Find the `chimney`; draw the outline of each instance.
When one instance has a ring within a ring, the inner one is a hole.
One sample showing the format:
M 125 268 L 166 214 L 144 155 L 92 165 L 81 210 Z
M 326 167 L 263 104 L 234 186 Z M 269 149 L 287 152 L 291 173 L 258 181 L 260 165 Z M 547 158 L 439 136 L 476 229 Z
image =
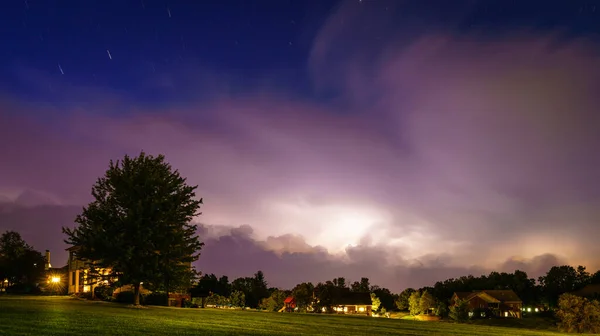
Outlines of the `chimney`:
M 45 257 L 46 261 L 45 268 L 47 270 L 51 268 L 50 257 L 50 252 L 51 251 L 47 250 L 45 252 Z

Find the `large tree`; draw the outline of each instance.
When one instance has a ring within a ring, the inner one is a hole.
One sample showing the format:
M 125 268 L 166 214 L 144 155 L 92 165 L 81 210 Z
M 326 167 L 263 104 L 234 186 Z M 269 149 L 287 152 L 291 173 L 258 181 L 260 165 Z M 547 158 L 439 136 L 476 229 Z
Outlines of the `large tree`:
M 46 261 L 43 255 L 23 240 L 20 234 L 14 231 L 7 231 L 0 235 L 0 281 L 7 280 L 9 287 L 16 284 L 31 285 L 37 283 L 42 280 Z
M 63 228 L 63 232 L 67 235 L 66 243 L 79 247 L 78 256 L 100 268 L 110 268 L 112 272 L 111 276 L 118 276 L 120 284 L 131 284 L 134 289 L 134 304 L 139 305 L 140 284 L 143 283 L 156 288 L 164 285 L 168 289 L 170 285 L 193 274 L 192 262 L 198 259 L 203 244 L 196 234 L 196 226 L 190 223 L 197 214 L 203 199 L 196 200 L 195 193 L 197 186 L 189 186 L 183 177 L 166 162 L 163 154 L 156 157 L 143 153 L 133 158 L 126 155 L 122 160 L 110 161 L 109 167 L 104 176 L 99 178 L 92 188 L 93 201 L 75 218 L 76 228 Z

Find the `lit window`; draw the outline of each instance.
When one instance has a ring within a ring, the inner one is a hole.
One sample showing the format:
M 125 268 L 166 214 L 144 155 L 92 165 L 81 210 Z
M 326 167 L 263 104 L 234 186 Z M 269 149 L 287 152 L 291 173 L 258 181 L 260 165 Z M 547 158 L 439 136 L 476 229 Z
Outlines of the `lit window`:
M 526 309 L 528 310 L 526 311 L 531 312 L 531 308 L 530 307 Z
M 86 293 L 90 291 L 90 286 L 84 286 L 83 288 L 83 292 L 87 292 Z
M 539 312 L 539 309 L 537 308 L 535 308 L 535 312 Z
M 360 307 L 358 308 L 359 312 L 364 312 L 365 310 L 365 308 L 364 307 Z
M 506 317 L 508 317 L 509 313 L 507 312 L 505 312 L 504 315 Z

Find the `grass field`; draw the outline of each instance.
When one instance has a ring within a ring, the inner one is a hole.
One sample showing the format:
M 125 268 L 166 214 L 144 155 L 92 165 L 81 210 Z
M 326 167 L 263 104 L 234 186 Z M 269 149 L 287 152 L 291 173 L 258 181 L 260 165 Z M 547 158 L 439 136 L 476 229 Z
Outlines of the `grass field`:
M 189 309 L 158 307 L 152 307 L 139 309 L 112 303 L 83 301 L 66 297 L 20 297 L 0 296 L 0 335 L 199 335 L 559 335 L 559 333 L 521 329 L 458 324 L 439 322 L 426 322 L 379 318 L 321 315 L 259 312 L 210 309 Z

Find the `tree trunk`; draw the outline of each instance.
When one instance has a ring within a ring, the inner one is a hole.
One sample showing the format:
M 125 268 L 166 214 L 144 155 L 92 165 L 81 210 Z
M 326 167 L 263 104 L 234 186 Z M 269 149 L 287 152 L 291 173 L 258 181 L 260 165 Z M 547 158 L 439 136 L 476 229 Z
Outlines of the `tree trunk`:
M 140 304 L 140 283 L 136 283 L 135 285 L 134 283 L 134 304 L 135 306 L 139 306 Z

